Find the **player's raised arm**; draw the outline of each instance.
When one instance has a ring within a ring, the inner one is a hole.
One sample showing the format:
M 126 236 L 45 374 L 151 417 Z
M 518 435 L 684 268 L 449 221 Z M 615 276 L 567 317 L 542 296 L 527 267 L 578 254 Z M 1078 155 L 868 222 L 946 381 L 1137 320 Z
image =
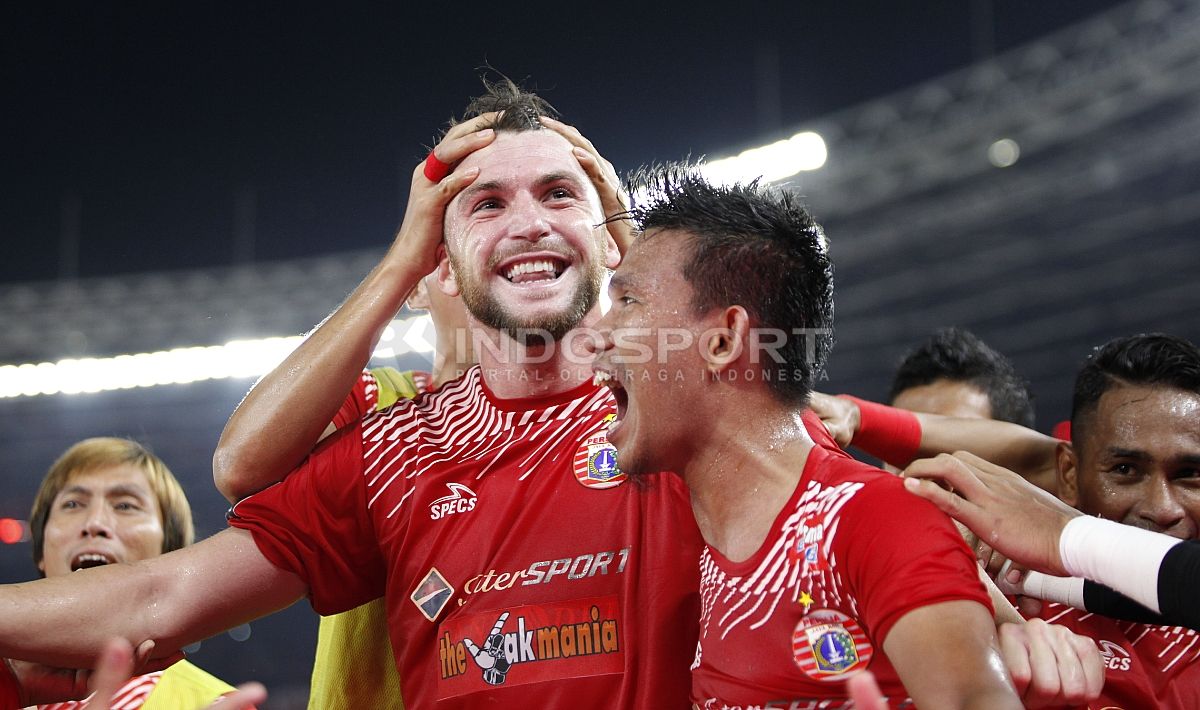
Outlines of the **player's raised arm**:
M 132 564 L 115 564 L 26 583 L 0 586 L 0 656 L 28 660 L 60 667 L 90 667 L 110 639 L 120 636 L 137 645 L 146 640 L 155 640 L 155 656 L 170 654 L 185 645 L 283 608 L 305 595 L 306 588 L 300 578 L 273 565 L 263 556 L 246 530 L 229 529 L 192 546 Z
M 842 446 L 853 446 L 901 469 L 918 458 L 959 451 L 966 451 L 1016 472 L 1027 479 L 1053 480 L 1056 470 L 1055 463 L 1057 440 L 1030 429 L 1011 423 L 991 420 L 956 418 L 910 412 L 852 397 L 835 397 L 814 393 L 810 405 Z
M 213 457 L 215 484 L 232 503 L 281 479 L 304 459 L 324 432 L 369 359 L 377 341 L 420 279 L 438 266 L 445 208 L 452 198 L 473 181 L 479 172 L 474 169 L 451 172 L 454 165 L 471 152 L 490 143 L 495 134 L 489 127 L 497 114 L 485 114 L 453 126 L 427 159 L 414 169 L 405 219 L 391 247 L 380 262 L 337 310 L 318 326 L 290 356 L 255 385 L 227 422 Z

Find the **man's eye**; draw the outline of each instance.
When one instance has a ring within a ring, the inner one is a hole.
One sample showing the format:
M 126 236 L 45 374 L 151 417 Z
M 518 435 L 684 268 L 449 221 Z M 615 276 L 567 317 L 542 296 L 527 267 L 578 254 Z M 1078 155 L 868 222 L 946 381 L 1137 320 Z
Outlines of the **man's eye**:
M 81 505 L 78 501 L 74 500 L 67 500 L 60 505 L 60 509 L 66 510 L 79 508 Z
M 1111 472 L 1121 476 L 1131 476 L 1137 473 L 1136 469 L 1132 464 L 1126 463 L 1120 463 L 1115 465 L 1110 469 Z
M 114 508 L 119 511 L 135 511 L 140 510 L 140 506 L 134 503 L 126 501 L 115 503 Z
M 554 199 L 564 199 L 572 197 L 572 193 L 565 188 L 555 188 L 549 192 L 549 196 Z
M 494 209 L 498 208 L 500 205 L 499 201 L 494 199 L 489 199 L 482 201 L 475 206 L 473 210 L 475 212 Z
M 622 295 L 616 300 L 623 305 L 629 305 L 635 303 L 637 303 L 637 299 L 631 296 L 627 295 Z

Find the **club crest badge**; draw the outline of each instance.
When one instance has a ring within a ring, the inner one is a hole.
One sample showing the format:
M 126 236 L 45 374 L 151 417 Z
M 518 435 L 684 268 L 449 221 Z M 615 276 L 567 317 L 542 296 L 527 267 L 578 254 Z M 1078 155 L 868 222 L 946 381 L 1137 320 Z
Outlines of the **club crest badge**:
M 574 461 L 574 470 L 577 480 L 586 487 L 597 489 L 612 488 L 624 482 L 627 477 L 620 469 L 617 462 L 617 451 L 608 441 L 603 429 L 585 438 L 577 451 Z M 610 414 L 605 421 L 606 422 L 614 416 Z
M 793 633 L 792 646 L 794 661 L 807 676 L 817 681 L 842 681 L 847 674 L 864 669 L 868 666 L 873 655 L 872 644 L 859 624 L 852 618 L 841 612 L 833 610 L 817 610 L 805 616 L 797 625 Z

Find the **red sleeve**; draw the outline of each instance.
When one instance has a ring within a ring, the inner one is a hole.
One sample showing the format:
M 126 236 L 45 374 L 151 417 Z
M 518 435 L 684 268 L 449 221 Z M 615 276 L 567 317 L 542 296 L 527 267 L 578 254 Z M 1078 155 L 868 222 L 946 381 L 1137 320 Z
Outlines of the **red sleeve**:
M 802 413 L 802 419 L 807 431 L 815 444 L 822 448 L 832 451 L 842 451 L 841 448 L 833 438 L 828 429 L 824 424 L 816 413 L 811 408 L 805 408 Z
M 837 558 L 845 561 L 848 582 L 853 588 L 861 616 L 877 645 L 881 647 L 892 627 L 905 614 L 917 608 L 948 601 L 963 600 L 979 601 L 992 613 L 991 602 L 979 578 L 975 559 L 951 521 L 931 503 L 905 492 L 900 478 L 888 476 L 872 481 L 849 501 L 839 515 L 839 530 L 832 544 Z
M 377 401 L 378 387 L 374 375 L 368 370 L 364 370 L 345 400 L 332 420 L 335 429 L 341 429 L 349 424 L 359 420 L 374 410 Z
M 19 689 L 19 685 L 15 677 L 12 673 L 7 661 L 0 659 L 0 710 L 18 710 L 21 706 Z
M 300 576 L 308 585 L 312 607 L 323 616 L 349 609 L 383 595 L 386 572 L 367 507 L 362 454 L 361 425 L 356 423 L 325 440 L 302 464 L 282 481 L 236 504 L 228 519 L 232 526 L 250 531 L 260 551 L 276 566 Z

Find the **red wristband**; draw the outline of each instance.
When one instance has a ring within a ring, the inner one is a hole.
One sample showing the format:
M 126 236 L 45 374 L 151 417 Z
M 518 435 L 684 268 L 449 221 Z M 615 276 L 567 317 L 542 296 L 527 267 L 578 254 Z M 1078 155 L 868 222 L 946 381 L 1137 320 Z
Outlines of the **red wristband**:
M 0 658 L 0 710 L 19 710 L 22 706 L 20 698 L 20 686 L 7 661 Z
M 853 446 L 894 466 L 902 468 L 911 463 L 918 455 L 922 434 L 921 425 L 916 415 L 908 411 L 864 400 L 849 395 L 838 395 L 855 403 L 859 408 L 860 422 L 851 442 Z

